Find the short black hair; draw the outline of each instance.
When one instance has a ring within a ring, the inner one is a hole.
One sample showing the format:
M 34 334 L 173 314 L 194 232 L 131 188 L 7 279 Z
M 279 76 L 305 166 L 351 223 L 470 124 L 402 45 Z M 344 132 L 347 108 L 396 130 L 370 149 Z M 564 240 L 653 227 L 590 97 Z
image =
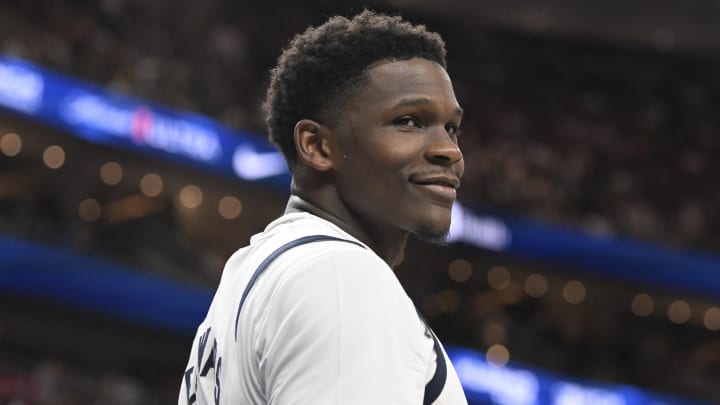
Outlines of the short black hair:
M 300 119 L 331 120 L 330 114 L 342 108 L 344 98 L 367 78 L 367 70 L 378 62 L 389 60 L 405 60 L 420 58 L 434 61 L 446 69 L 446 54 L 445 45 L 439 34 L 425 30 L 425 26 L 412 24 L 397 16 L 390 16 L 365 10 L 350 19 L 340 16 L 333 17 L 319 27 L 310 27 L 304 32 L 295 36 L 279 57 L 277 65 L 271 72 L 271 80 L 264 104 L 269 140 L 279 147 L 292 169 L 297 159 L 293 133 L 295 125 Z

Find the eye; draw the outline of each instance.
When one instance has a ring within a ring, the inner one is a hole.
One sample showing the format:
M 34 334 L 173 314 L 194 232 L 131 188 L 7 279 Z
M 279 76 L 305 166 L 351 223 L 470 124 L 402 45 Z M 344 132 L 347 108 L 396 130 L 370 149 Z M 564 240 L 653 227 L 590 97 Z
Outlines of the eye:
M 413 117 L 409 116 L 404 116 L 395 120 L 394 124 L 399 126 L 411 128 L 420 128 L 421 126 L 420 122 L 416 119 Z
M 446 124 L 445 128 L 448 134 L 456 137 L 460 135 L 461 131 L 461 130 L 457 125 L 451 123 L 447 124 Z

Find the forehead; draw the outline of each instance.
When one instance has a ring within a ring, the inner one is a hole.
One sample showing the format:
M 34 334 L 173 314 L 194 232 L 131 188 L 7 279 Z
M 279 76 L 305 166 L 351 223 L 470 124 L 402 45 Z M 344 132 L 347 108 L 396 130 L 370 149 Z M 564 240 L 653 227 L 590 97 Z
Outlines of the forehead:
M 455 96 L 450 78 L 444 68 L 437 63 L 424 59 L 412 59 L 410 60 L 382 62 L 368 69 L 368 81 L 356 91 L 350 103 L 356 107 L 379 106 L 397 102 L 403 99 L 416 97 L 443 104 L 451 104 L 450 108 L 460 110 Z

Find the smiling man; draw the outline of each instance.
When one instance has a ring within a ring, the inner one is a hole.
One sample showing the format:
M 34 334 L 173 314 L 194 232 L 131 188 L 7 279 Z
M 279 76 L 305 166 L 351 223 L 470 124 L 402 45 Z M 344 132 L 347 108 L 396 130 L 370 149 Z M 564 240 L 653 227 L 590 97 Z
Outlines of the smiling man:
M 393 273 L 411 234 L 428 241 L 441 242 L 449 230 L 451 211 L 464 169 L 464 161 L 457 141 L 462 113 L 446 70 L 444 42 L 438 35 L 399 19 L 366 11 L 351 19 L 335 16 L 319 28 L 311 28 L 294 38 L 278 60 L 266 98 L 267 122 L 271 140 L 280 147 L 294 176 L 287 211 L 230 258 L 207 316 L 198 329 L 180 391 L 179 404 L 467 404 L 459 380 L 440 343 L 417 311 Z

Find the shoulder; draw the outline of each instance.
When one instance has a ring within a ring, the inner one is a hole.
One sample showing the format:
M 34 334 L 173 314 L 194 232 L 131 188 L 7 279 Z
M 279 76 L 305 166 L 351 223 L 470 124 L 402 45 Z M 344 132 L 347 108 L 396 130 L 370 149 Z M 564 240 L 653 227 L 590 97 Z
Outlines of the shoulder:
M 414 314 L 414 307 L 391 268 L 370 249 L 356 244 L 338 240 L 324 240 L 296 246 L 277 256 L 258 280 L 255 287 L 258 291 L 249 295 L 248 303 L 267 315 L 271 312 L 281 316 L 285 311 L 293 311 L 313 313 L 324 313 L 330 316 L 342 316 L 349 311 L 383 312 L 386 317 Z
M 420 324 L 413 304 L 390 267 L 370 250 L 345 242 L 330 241 L 297 248 L 277 260 L 277 267 L 269 269 L 272 275 L 268 279 L 268 299 L 265 303 L 266 319 L 283 318 L 292 313 L 293 323 L 309 325 L 317 324 L 321 330 L 334 327 L 361 334 L 358 330 L 396 329 L 398 335 L 417 329 Z
M 248 295 L 245 305 L 249 316 L 264 318 L 271 313 L 280 314 L 290 309 L 312 311 L 316 305 L 332 302 L 342 305 L 360 305 L 369 297 L 358 294 L 374 287 L 374 298 L 383 301 L 387 301 L 382 297 L 407 297 L 390 267 L 371 250 L 350 240 L 321 240 L 307 243 L 293 244 L 305 235 L 290 238 L 288 234 L 283 237 L 265 241 L 242 261 L 235 262 L 244 268 L 235 274 L 246 274 L 239 278 L 237 285 L 244 287 L 253 272 L 257 273 L 257 269 L 264 267 Z M 279 249 L 289 243 L 293 246 L 288 249 Z
M 276 287 L 286 289 L 306 288 L 310 283 L 330 289 L 343 288 L 358 288 L 363 285 L 375 283 L 377 288 L 381 289 L 385 286 L 396 288 L 401 288 L 391 268 L 371 250 L 347 241 L 325 240 L 298 246 L 279 256 L 269 268 L 269 279 L 276 279 Z

